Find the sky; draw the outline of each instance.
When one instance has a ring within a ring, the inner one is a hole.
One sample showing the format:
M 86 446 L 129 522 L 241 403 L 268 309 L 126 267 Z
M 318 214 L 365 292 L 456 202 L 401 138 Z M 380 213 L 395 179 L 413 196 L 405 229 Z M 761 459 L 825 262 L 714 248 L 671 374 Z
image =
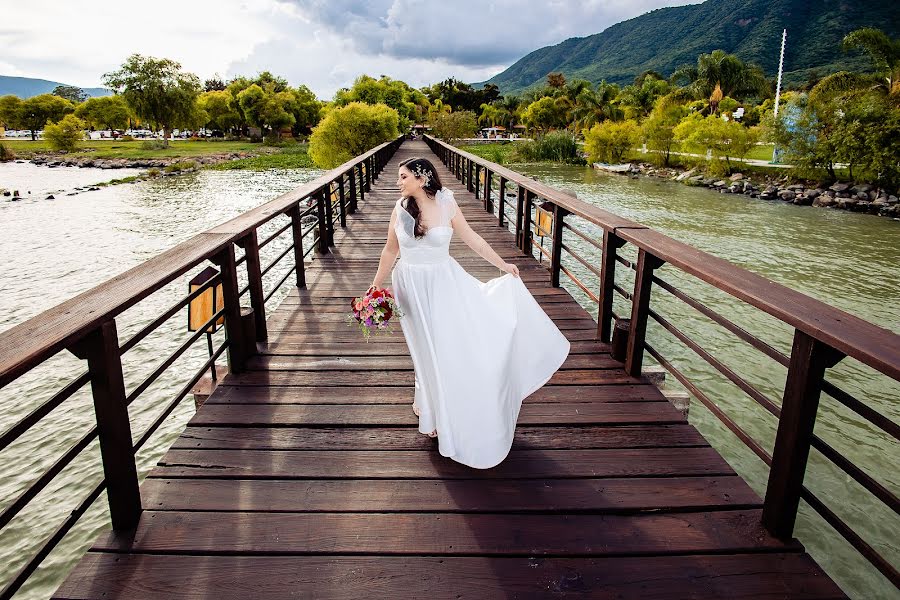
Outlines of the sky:
M 451 77 L 470 83 L 483 81 L 497 74 L 533 50 L 576 37 L 597 33 L 616 23 L 661 7 L 694 3 L 698 0 L 368 0 L 160 0 L 136 2 L 129 0 L 82 0 L 77 2 L 54 0 L 0 0 L 0 75 L 38 78 L 85 87 L 101 87 L 103 74 L 117 69 L 131 53 L 174 59 L 203 80 L 217 75 L 225 80 L 238 75 L 252 76 L 265 69 L 286 78 L 292 86 L 305 84 L 324 100 L 331 99 L 338 88 L 349 87 L 360 74 L 386 75 L 419 88 Z

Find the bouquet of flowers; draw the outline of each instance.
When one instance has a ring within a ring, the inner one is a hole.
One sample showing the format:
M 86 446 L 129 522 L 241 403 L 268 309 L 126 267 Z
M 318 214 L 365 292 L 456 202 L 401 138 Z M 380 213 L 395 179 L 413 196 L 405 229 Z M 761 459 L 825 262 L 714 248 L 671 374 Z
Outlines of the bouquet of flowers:
M 379 331 L 387 329 L 390 321 L 395 316 L 403 316 L 392 295 L 387 289 L 377 289 L 370 287 L 364 296 L 358 297 L 351 300 L 352 313 L 348 317 L 349 324 L 357 324 L 367 342 L 370 336 Z

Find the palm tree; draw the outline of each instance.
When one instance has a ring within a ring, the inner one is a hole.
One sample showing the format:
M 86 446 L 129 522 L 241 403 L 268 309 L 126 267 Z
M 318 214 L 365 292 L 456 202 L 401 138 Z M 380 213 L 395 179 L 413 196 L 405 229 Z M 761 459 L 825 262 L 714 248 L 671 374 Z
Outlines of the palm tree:
M 900 105 L 900 40 L 893 40 L 882 31 L 872 28 L 862 28 L 845 35 L 842 44 L 845 51 L 852 49 L 860 49 L 868 55 L 874 67 L 874 74 L 863 74 L 841 71 L 824 78 L 810 90 L 810 102 L 817 102 L 838 96 L 856 96 L 871 92 L 886 96 L 893 105 Z
M 737 99 L 766 92 L 770 84 L 761 68 L 753 64 L 745 63 L 733 54 L 729 54 L 722 50 L 714 50 L 712 53 L 698 55 L 697 66 L 685 65 L 675 70 L 670 78 L 671 83 L 686 82 L 685 86 L 696 99 L 709 98 L 718 84 L 723 95 Z
M 602 80 L 595 91 L 589 87 L 583 90 L 578 96 L 572 114 L 576 130 L 589 129 L 594 125 L 608 119 L 619 119 L 622 115 L 621 110 L 617 105 L 616 100 L 619 93 L 619 86 L 615 84 L 610 84 Z

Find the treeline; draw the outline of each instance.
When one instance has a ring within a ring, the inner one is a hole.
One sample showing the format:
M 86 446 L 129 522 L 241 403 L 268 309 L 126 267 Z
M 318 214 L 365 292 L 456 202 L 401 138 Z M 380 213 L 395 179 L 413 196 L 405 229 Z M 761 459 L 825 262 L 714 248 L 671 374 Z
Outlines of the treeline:
M 132 55 L 118 70 L 103 76 L 104 83 L 116 93 L 110 96 L 85 99 L 81 89 L 70 86 L 59 86 L 52 92 L 23 100 L 11 95 L 0 97 L 0 124 L 7 128 L 31 130 L 33 140 L 37 131 L 54 125 L 75 131 L 87 129 L 121 129 L 140 126 L 163 132 L 166 141 L 174 129 L 198 130 L 204 128 L 221 132 L 225 135 L 248 135 L 251 126 L 271 136 L 287 130 L 295 135 L 308 134 L 319 120 L 322 104 L 306 86 L 291 87 L 285 79 L 265 71 L 254 78 L 237 77 L 227 82 L 214 78 L 201 83 L 197 76 L 182 69 L 180 64 L 172 60 Z

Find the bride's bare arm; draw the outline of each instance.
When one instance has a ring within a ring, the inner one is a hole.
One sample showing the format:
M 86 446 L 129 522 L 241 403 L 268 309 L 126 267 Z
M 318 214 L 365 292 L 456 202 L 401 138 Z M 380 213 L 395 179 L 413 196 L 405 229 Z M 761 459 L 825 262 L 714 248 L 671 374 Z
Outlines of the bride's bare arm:
M 457 209 L 455 215 L 451 220 L 451 224 L 456 234 L 462 241 L 480 256 L 499 269 L 506 272 L 511 273 L 517 277 L 519 276 L 518 268 L 514 264 L 506 262 L 479 234 L 475 232 L 467 222 L 461 211 Z
M 386 242 L 381 252 L 379 264 L 377 271 L 372 283 L 373 287 L 380 288 L 383 280 L 391 270 L 398 255 L 400 249 L 394 226 L 397 218 L 396 206 L 392 213 Z

